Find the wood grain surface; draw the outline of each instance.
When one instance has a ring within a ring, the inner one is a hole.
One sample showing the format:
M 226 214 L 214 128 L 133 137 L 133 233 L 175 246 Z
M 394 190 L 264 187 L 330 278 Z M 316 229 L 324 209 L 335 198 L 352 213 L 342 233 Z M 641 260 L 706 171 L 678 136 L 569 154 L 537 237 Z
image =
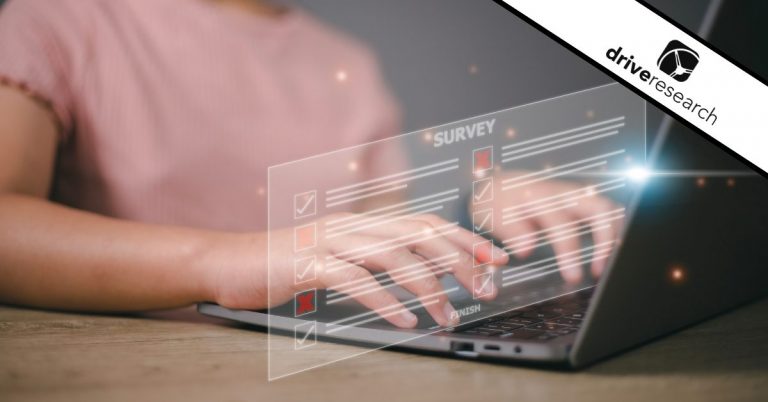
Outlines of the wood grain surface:
M 768 401 L 768 300 L 762 300 L 577 372 L 564 372 L 458 360 L 388 351 L 379 351 L 269 383 L 266 379 L 267 361 L 266 334 L 245 326 L 200 316 L 192 308 L 137 316 L 112 316 L 59 313 L 0 306 L 0 401 L 310 401 L 468 401 L 472 400 L 557 401 Z

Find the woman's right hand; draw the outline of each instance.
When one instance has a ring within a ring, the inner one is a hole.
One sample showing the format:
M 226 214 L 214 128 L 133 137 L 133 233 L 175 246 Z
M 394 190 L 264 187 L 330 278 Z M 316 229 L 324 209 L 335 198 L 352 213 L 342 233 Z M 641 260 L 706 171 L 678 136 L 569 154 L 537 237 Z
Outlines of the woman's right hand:
M 268 275 L 270 286 L 269 293 L 272 306 L 279 305 L 291 300 L 298 291 L 316 288 L 331 289 L 349 296 L 398 327 L 413 328 L 417 323 L 417 318 L 391 293 L 376 279 L 387 275 L 398 285 L 415 295 L 434 320 L 443 327 L 458 324 L 458 317 L 438 278 L 445 274 L 453 274 L 459 283 L 472 293 L 473 277 L 481 269 L 494 269 L 476 267 L 475 258 L 491 267 L 506 264 L 509 258 L 502 250 L 486 242 L 473 253 L 473 245 L 483 239 L 470 232 L 435 215 L 419 215 L 388 222 L 384 221 L 359 226 L 360 230 L 334 237 L 318 236 L 317 246 L 312 248 L 311 253 L 316 259 L 315 278 L 299 284 L 295 283 L 294 260 L 307 256 L 293 251 L 293 228 L 274 231 L 271 238 L 270 259 L 271 274 L 266 272 L 266 264 L 243 263 L 221 268 L 216 279 L 215 299 L 221 305 L 232 308 L 254 308 L 266 306 L 266 284 Z M 328 221 L 367 219 L 371 217 L 351 214 L 335 214 L 316 221 L 318 228 L 323 228 Z M 250 246 L 266 249 L 265 233 Z M 484 299 L 493 299 L 499 291 L 495 287 Z

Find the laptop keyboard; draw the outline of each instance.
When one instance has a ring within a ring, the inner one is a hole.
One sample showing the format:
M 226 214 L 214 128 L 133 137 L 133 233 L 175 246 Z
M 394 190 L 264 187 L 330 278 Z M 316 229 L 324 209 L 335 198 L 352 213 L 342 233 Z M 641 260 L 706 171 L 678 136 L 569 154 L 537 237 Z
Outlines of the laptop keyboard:
M 510 311 L 487 319 L 457 327 L 453 332 L 462 334 L 509 339 L 546 341 L 575 332 L 579 329 L 592 294 L 592 288 L 580 292 L 537 304 Z

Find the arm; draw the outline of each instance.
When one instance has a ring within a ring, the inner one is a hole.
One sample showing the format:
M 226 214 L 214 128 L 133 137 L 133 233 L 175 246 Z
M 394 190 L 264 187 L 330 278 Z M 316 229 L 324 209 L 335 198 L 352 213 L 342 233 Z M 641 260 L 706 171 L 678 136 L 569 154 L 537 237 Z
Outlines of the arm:
M 176 307 L 199 301 L 214 301 L 226 307 L 252 309 L 267 307 L 266 233 L 236 234 L 127 222 L 69 208 L 47 201 L 57 135 L 53 120 L 46 109 L 13 90 L 0 88 L 0 169 L 0 302 L 61 309 L 99 311 L 143 310 Z M 365 306 L 378 312 L 395 325 L 409 327 L 416 325 L 416 317 L 406 311 L 399 301 L 374 279 L 373 272 L 396 272 L 394 280 L 418 297 L 431 300 L 426 310 L 442 325 L 449 325 L 458 319 L 446 295 L 436 292 L 442 288 L 436 276 L 450 272 L 468 289 L 472 288 L 474 235 L 463 230 L 437 230 L 448 223 L 435 216 L 418 216 L 396 223 L 383 223 L 331 241 L 322 241 L 314 250 L 319 261 L 339 259 L 339 269 L 319 269 L 315 279 L 300 286 L 294 283 L 293 231 L 289 228 L 272 233 L 275 244 L 284 249 L 272 254 L 273 266 L 271 301 L 277 304 L 290 300 L 297 291 L 312 288 L 331 288 L 346 293 Z M 483 253 L 485 262 L 501 265 L 508 260 L 501 250 L 489 249 Z M 376 251 L 360 263 L 344 260 L 351 251 L 364 249 Z M 390 248 L 391 240 L 425 232 L 425 237 Z M 432 264 L 425 261 L 455 254 L 455 259 Z
M 0 87 L 0 221 L 0 302 L 33 306 L 95 311 L 134 310 L 174 307 L 216 298 L 209 286 L 217 269 L 239 254 L 232 248 L 248 249 L 252 239 L 248 236 L 142 224 L 113 219 L 61 206 L 46 199 L 51 181 L 57 134 L 53 118 L 47 109 L 17 91 Z

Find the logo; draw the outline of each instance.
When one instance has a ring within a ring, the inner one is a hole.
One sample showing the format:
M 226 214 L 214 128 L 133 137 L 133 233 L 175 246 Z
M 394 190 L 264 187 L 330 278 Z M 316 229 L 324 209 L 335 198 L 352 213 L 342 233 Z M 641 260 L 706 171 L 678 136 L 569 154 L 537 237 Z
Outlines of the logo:
M 638 80 L 637 84 L 645 84 L 673 102 L 692 114 L 696 114 L 701 119 L 712 125 L 716 123 L 718 118 L 715 112 L 715 106 L 702 104 L 679 89 L 674 88 L 661 78 L 656 76 L 652 70 L 645 67 L 641 60 L 636 60 L 634 56 L 621 46 L 607 49 L 605 56 L 619 68 L 619 74 L 623 75 L 629 79 Z M 691 73 L 698 63 L 699 59 L 698 54 L 678 41 L 673 40 L 669 43 L 657 62 L 659 68 L 677 81 L 681 82 L 687 80 Z
M 661 54 L 656 64 L 660 70 L 676 80 L 680 82 L 686 81 L 699 62 L 699 57 L 698 53 L 694 51 L 679 41 L 672 39 Z

